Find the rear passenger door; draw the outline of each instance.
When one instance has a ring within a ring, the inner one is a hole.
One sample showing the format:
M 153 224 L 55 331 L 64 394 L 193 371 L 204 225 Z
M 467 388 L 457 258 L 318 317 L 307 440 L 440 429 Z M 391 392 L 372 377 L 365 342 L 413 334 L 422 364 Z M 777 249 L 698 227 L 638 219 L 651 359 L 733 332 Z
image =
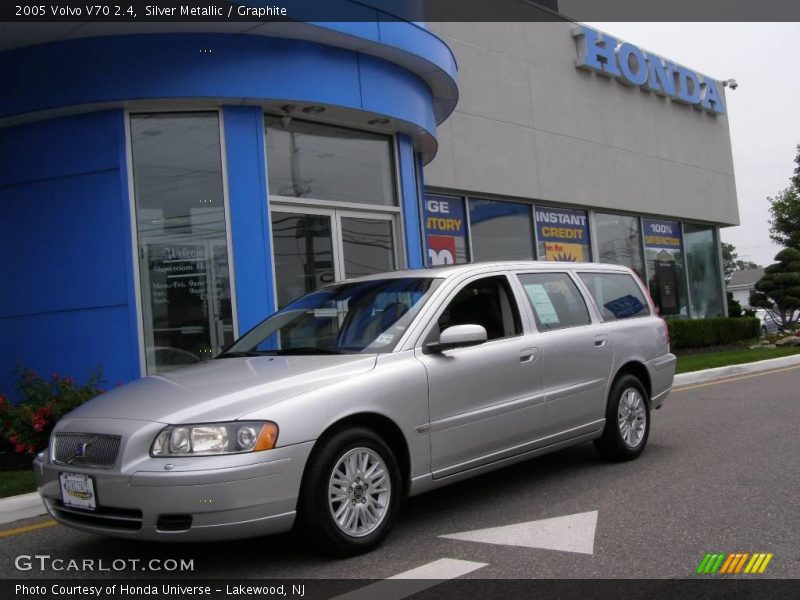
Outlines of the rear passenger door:
M 537 327 L 536 344 L 540 349 L 543 372 L 543 389 L 545 396 L 545 416 L 552 433 L 560 433 L 602 420 L 605 412 L 606 388 L 613 364 L 613 349 L 609 336 L 598 330 L 584 297 L 570 274 L 566 272 L 519 273 L 518 277 L 526 294 Z

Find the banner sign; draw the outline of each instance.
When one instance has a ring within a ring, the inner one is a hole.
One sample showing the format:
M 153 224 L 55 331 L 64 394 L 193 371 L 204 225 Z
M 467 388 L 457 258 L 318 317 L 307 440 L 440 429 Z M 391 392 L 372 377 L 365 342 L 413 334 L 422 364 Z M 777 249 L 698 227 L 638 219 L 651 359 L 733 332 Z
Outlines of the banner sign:
M 682 247 L 682 236 L 680 223 L 671 221 L 643 219 L 644 237 L 645 247 L 652 249 L 666 249 L 676 251 L 680 251 Z
M 564 261 L 579 262 L 588 260 L 588 249 L 589 241 L 587 215 L 585 211 L 556 208 L 537 208 L 535 212 L 538 241 L 544 244 L 546 261 Z
M 459 246 L 466 247 L 466 220 L 463 198 L 458 198 L 430 195 L 425 197 L 424 210 L 424 224 L 428 266 L 448 265 L 457 263 Z

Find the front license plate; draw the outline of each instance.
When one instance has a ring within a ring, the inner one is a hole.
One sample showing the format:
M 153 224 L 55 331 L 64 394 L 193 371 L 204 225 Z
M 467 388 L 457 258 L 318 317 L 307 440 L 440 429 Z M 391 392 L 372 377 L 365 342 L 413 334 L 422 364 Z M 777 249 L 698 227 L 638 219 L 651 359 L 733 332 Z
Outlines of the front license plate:
M 96 510 L 96 499 L 93 481 L 91 477 L 87 475 L 74 473 L 61 473 L 60 476 L 62 499 L 63 504 L 67 507 L 77 508 L 85 510 Z

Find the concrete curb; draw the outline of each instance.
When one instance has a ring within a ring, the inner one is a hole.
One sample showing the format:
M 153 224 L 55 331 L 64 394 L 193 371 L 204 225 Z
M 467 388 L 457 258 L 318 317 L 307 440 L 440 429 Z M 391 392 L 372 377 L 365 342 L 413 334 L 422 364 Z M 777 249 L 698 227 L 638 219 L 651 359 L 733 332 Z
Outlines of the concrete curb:
M 716 368 L 676 375 L 673 384 L 674 387 L 712 381 L 717 379 L 785 367 L 800 365 L 800 354 L 742 364 Z
M 0 524 L 10 523 L 16 521 L 36 517 L 47 513 L 42 500 L 38 493 L 34 492 L 0 499 Z
M 796 365 L 800 365 L 800 354 L 791 356 L 717 368 L 676 375 L 673 382 L 674 387 L 706 382 L 722 378 Z M 0 524 L 9 523 L 46 514 L 46 510 L 38 493 L 32 493 L 0 499 Z

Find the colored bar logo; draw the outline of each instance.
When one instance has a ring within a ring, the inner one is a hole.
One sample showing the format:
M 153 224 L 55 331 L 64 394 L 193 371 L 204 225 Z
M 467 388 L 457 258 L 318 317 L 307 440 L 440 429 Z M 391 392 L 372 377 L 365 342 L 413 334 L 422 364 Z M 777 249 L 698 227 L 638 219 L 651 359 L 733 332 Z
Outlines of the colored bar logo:
M 739 552 L 735 553 L 706 553 L 696 570 L 696 574 L 763 574 L 774 555 L 773 553 L 754 553 Z

